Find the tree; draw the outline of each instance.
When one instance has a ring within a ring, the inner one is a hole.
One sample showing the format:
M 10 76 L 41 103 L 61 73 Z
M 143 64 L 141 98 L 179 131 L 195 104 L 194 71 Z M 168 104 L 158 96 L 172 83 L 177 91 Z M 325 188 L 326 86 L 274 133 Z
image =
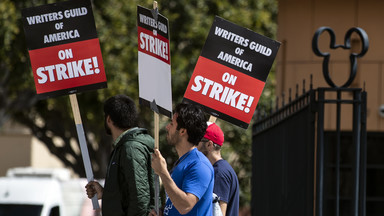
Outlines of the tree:
M 8 118 L 16 121 L 29 128 L 33 135 L 43 142 L 51 152 L 56 156 L 68 167 L 72 169 L 81 176 L 86 176 L 77 142 L 77 135 L 73 120 L 69 99 L 65 96 L 44 100 L 37 100 L 30 65 L 21 18 L 21 9 L 56 2 L 45 0 L 23 0 L 19 1 L 3 0 L 0 4 L 0 40 L 2 44 L 0 51 L 0 127 Z M 137 27 L 136 12 L 138 4 L 151 9 L 153 1 L 134 1 L 108 0 L 93 0 L 93 9 L 108 82 L 108 88 L 78 94 L 79 105 L 87 138 L 89 152 L 96 178 L 103 178 L 106 171 L 106 166 L 111 146 L 111 140 L 105 134 L 103 125 L 104 121 L 102 106 L 104 100 L 110 96 L 121 93 L 129 95 L 138 102 L 137 55 Z M 185 1 L 171 0 L 164 0 L 159 3 L 159 11 L 169 19 L 170 31 L 173 100 L 175 104 L 181 101 L 186 87 L 211 26 L 215 15 L 216 15 L 266 36 L 274 38 L 276 30 L 277 0 L 189 0 Z M 251 129 L 244 130 L 225 122 L 218 120 L 226 136 L 227 144 L 223 151 L 224 157 L 235 155 L 231 161 L 240 178 L 241 190 L 241 203 L 246 204 L 250 202 L 251 154 Z M 164 128 L 167 122 L 167 118 L 161 118 L 160 147 L 169 164 L 176 160 L 176 154 L 165 144 Z M 147 128 L 151 131 L 153 127 L 152 112 L 149 108 L 139 106 L 142 126 Z M 273 94 L 273 72 L 269 78 L 262 97 L 259 103 L 269 103 Z

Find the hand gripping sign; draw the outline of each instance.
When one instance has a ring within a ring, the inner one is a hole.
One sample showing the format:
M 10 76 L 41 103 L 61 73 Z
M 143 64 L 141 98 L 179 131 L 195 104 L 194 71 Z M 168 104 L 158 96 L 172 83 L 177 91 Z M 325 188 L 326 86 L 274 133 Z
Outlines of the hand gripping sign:
M 191 78 L 184 96 L 184 100 L 202 105 L 208 113 L 215 117 L 221 118 L 243 128 L 247 128 L 255 110 L 270 70 L 279 48 L 280 43 L 247 29 L 234 24 L 216 16 Z
M 107 88 L 107 83 L 101 53 L 93 16 L 91 2 L 88 0 L 84 1 L 70 1 L 23 9 L 22 14 L 25 33 L 37 94 L 40 99 L 56 96 L 70 94 L 70 99 L 79 141 L 86 174 L 88 181 L 93 181 L 93 175 L 84 132 L 76 96 L 74 93 L 101 88 Z M 93 209 L 99 209 L 97 194 L 92 199 Z

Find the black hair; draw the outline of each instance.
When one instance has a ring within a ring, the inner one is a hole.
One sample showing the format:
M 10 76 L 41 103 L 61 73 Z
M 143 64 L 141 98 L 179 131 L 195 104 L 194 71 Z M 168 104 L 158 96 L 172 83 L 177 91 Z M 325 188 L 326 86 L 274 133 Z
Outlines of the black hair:
M 178 127 L 177 125 L 177 130 L 181 129 L 182 128 L 186 129 L 188 134 L 188 140 L 189 142 L 195 144 L 193 145 L 198 145 L 198 144 L 203 137 L 206 131 L 207 127 L 207 125 L 205 115 L 203 111 L 200 106 L 190 103 L 179 103 L 175 108 L 175 109 L 174 113 L 178 115 L 176 120 Z
M 129 97 L 125 95 L 118 95 L 111 97 L 105 101 L 104 106 L 104 112 L 105 118 L 110 115 L 110 117 L 113 122 L 115 126 L 121 129 L 128 129 L 137 126 L 138 116 L 136 106 L 133 100 Z

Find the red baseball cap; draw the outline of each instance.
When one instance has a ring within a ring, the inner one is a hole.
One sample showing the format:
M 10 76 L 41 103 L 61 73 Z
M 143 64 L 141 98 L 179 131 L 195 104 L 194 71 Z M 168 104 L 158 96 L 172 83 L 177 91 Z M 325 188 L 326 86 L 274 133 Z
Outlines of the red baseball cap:
M 208 126 L 205 133 L 204 138 L 211 140 L 212 142 L 221 146 L 223 145 L 224 139 L 224 134 L 220 127 L 216 125 L 217 124 L 211 122 L 207 122 Z

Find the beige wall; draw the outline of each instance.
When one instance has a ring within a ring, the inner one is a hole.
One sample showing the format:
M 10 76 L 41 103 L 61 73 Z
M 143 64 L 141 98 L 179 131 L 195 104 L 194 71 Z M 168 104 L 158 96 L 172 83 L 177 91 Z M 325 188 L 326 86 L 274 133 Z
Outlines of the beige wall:
M 363 88 L 365 83 L 365 88 L 368 94 L 368 99 L 367 106 L 368 110 L 367 129 L 371 131 L 384 131 L 384 118 L 380 117 L 378 113 L 379 106 L 384 103 L 384 52 L 381 51 L 384 49 L 384 11 L 384 1 L 380 0 L 279 0 L 278 35 L 277 40 L 282 43 L 277 59 L 277 69 L 276 73 L 277 81 L 277 87 L 276 92 L 277 96 L 281 96 L 283 92 L 287 95 L 291 87 L 294 91 L 298 83 L 300 91 L 304 78 L 306 81 L 306 89 L 308 90 L 310 75 L 313 74 L 313 82 L 314 88 L 321 87 L 329 87 L 323 78 L 322 69 L 322 64 L 323 58 L 317 56 L 313 53 L 311 45 L 313 36 L 315 32 L 319 27 L 326 26 L 331 27 L 335 32 L 337 44 L 343 44 L 345 33 L 352 27 L 359 27 L 363 29 L 367 32 L 369 39 L 369 49 L 365 56 L 358 60 L 358 70 L 356 79 L 351 87 Z M 349 74 L 349 55 L 350 51 L 341 49 L 341 48 L 334 50 L 329 49 L 329 37 L 327 33 L 324 33 L 320 36 L 319 45 L 320 50 L 331 54 L 330 72 L 332 79 L 337 85 L 341 85 L 345 83 Z M 327 119 L 326 125 L 329 129 L 334 127 L 334 123 L 335 107 L 327 107 L 331 112 Z M 351 109 L 348 107 L 343 110 L 344 119 L 348 119 L 351 114 Z M 343 122 L 342 128 L 346 129 L 350 128 L 350 122 Z M 358 38 L 356 33 L 352 38 Z M 361 50 L 359 44 L 357 50 Z
M 30 166 L 31 156 L 31 137 L 27 135 L 10 135 L 2 134 L 0 137 L 0 176 L 4 176 L 8 168 L 22 166 L 20 167 Z
M 31 150 L 32 150 L 31 155 L 31 165 L 32 167 L 41 168 L 63 168 L 64 166 L 62 162 L 55 156 L 50 153 L 48 149 L 44 144 L 34 137 L 32 137 L 31 142 L 32 147 Z
M 63 164 L 54 156 L 49 152 L 45 145 L 32 136 L 23 128 L 17 125 L 13 125 L 12 123 L 8 123 L 3 126 L 0 132 L 0 176 L 5 176 L 6 172 L 9 168 L 20 167 L 52 168 L 62 168 Z

